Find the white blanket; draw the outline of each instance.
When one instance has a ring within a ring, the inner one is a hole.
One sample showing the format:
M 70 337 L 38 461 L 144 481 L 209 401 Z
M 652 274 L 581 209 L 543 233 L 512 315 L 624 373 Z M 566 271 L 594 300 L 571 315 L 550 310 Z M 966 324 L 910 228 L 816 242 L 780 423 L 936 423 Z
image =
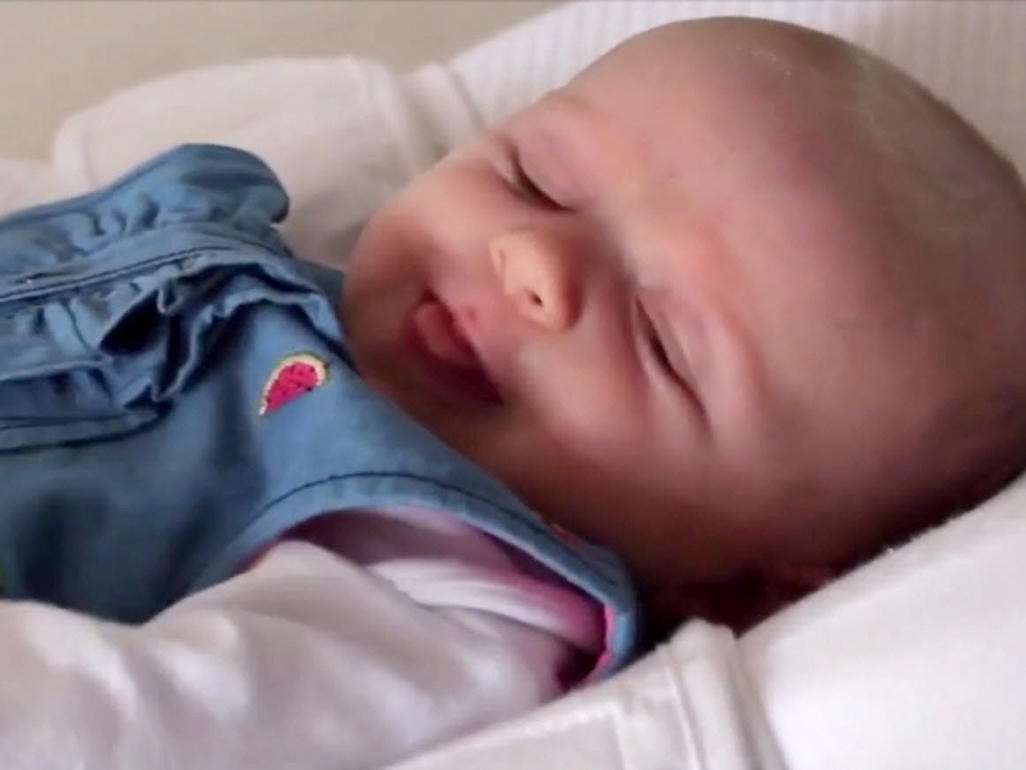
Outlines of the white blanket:
M 520 719 L 405 764 L 405 769 L 506 768 L 615 770 L 785 768 L 792 770 L 964 770 L 1020 770 L 1026 766 L 1026 666 L 1021 665 L 1026 644 L 1026 482 L 1021 481 L 995 500 L 836 582 L 735 641 L 725 630 L 691 622 L 670 643 L 619 676 Z M 280 172 L 295 201 L 286 233 L 302 254 L 338 262 L 361 219 L 389 193 L 461 139 L 561 81 L 601 51 L 634 32 L 671 19 L 720 14 L 752 14 L 797 21 L 851 38 L 901 64 L 980 126 L 986 135 L 1026 170 L 1026 2 L 817 1 L 813 2 L 610 2 L 579 3 L 521 25 L 454 58 L 399 79 L 376 63 L 344 59 L 263 61 L 193 72 L 141 86 L 75 116 L 59 131 L 49 166 L 0 165 L 0 206 L 12 206 L 89 187 L 110 178 L 158 148 L 187 139 L 234 143 L 259 152 Z

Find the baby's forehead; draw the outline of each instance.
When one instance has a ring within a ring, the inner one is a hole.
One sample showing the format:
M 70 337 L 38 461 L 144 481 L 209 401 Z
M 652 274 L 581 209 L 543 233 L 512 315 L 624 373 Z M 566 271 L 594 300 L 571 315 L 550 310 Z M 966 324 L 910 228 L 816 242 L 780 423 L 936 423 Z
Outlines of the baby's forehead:
M 743 202 L 749 198 L 748 192 L 773 187 L 808 188 L 830 197 L 861 186 L 863 180 L 858 161 L 869 149 L 845 123 L 846 111 L 832 103 L 830 93 L 815 94 L 775 72 L 768 74 L 760 65 L 720 68 L 718 56 L 704 58 L 703 67 L 658 67 L 659 61 L 672 54 L 660 49 L 655 55 L 612 57 L 605 68 L 587 72 L 567 88 L 592 119 L 582 122 L 581 143 L 600 137 L 611 138 L 649 179 L 676 188 L 709 204 L 727 205 L 727 199 Z
M 670 25 L 634 37 L 584 70 L 569 86 L 617 115 L 634 118 L 640 124 L 672 127 L 677 121 L 701 121 L 767 131 L 808 123 L 811 119 L 835 122 L 859 100 L 873 70 L 866 53 L 836 38 L 787 25 L 750 20 L 720 19 Z
M 773 280 L 781 272 L 799 271 L 808 277 L 826 305 L 848 294 L 848 303 L 862 304 L 868 295 L 881 302 L 886 286 L 881 255 L 886 252 L 890 222 L 866 168 L 872 168 L 872 148 L 844 124 L 847 106 L 836 95 L 835 73 L 788 69 L 794 53 L 775 57 L 773 46 L 749 46 L 740 54 L 722 55 L 704 40 L 691 48 L 691 41 L 656 40 L 654 44 L 622 49 L 581 76 L 568 88 L 600 127 L 593 132 L 615 137 L 620 147 L 628 147 L 637 167 L 656 183 L 657 197 L 680 209 L 677 222 L 711 221 L 726 250 L 738 254 L 754 282 Z M 819 82 L 811 90 L 805 80 Z
M 638 144 L 649 146 L 661 164 L 694 152 L 693 144 L 733 142 L 737 151 L 756 153 L 771 149 L 777 152 L 792 151 L 794 161 L 804 157 L 810 136 L 823 144 L 828 136 L 840 134 L 846 108 L 839 102 L 837 81 L 806 65 L 800 69 L 762 49 L 733 50 L 729 55 L 704 45 L 690 46 L 686 37 L 678 47 L 663 43 L 623 48 L 587 70 L 567 86 L 567 91 L 579 96 L 607 121 L 632 132 Z

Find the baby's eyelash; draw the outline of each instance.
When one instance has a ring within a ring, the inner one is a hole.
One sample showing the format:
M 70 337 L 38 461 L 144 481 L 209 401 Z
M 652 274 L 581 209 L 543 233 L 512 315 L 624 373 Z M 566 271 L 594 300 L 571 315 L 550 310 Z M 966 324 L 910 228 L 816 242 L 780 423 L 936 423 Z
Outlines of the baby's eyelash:
M 512 183 L 515 189 L 526 197 L 533 201 L 538 202 L 550 207 L 559 208 L 559 204 L 555 201 L 543 190 L 538 185 L 525 171 L 520 161 L 519 153 L 514 149 L 510 152 L 512 172 Z
M 659 364 L 667 374 L 678 380 L 678 376 L 670 361 L 664 344 L 642 303 L 638 301 L 638 314 L 641 319 L 644 339 Z
M 642 336 L 651 353 L 664 374 L 694 399 L 694 392 L 691 384 L 674 363 L 668 350 L 654 322 L 645 307 L 643 301 L 637 300 L 637 312 L 641 320 Z
M 677 379 L 676 373 L 671 364 L 668 355 L 661 339 L 658 334 L 653 331 L 648 340 L 649 345 L 661 367 L 669 374 Z
M 648 352 L 655 360 L 662 372 L 699 411 L 707 421 L 704 402 L 691 379 L 689 364 L 679 347 L 678 341 L 673 337 L 668 345 L 660 333 L 658 325 L 648 311 L 643 300 L 638 298 L 636 302 L 641 343 L 649 348 Z

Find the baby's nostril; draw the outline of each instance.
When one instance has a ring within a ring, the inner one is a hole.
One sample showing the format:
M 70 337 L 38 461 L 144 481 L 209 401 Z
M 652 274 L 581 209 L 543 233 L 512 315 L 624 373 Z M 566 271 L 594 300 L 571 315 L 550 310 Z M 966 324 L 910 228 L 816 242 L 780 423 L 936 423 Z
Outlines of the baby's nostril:
M 537 293 L 533 292 L 529 292 L 529 299 L 532 304 L 536 306 L 542 306 L 542 301 L 540 297 Z

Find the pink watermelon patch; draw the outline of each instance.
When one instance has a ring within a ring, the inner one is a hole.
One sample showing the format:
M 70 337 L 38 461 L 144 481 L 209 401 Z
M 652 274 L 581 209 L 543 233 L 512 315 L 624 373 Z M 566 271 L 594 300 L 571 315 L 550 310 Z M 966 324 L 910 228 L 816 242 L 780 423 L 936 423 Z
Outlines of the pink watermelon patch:
M 263 415 L 276 410 L 285 404 L 323 384 L 327 379 L 327 363 L 320 358 L 310 353 L 301 353 L 288 356 L 279 363 L 264 387 L 259 414 Z

